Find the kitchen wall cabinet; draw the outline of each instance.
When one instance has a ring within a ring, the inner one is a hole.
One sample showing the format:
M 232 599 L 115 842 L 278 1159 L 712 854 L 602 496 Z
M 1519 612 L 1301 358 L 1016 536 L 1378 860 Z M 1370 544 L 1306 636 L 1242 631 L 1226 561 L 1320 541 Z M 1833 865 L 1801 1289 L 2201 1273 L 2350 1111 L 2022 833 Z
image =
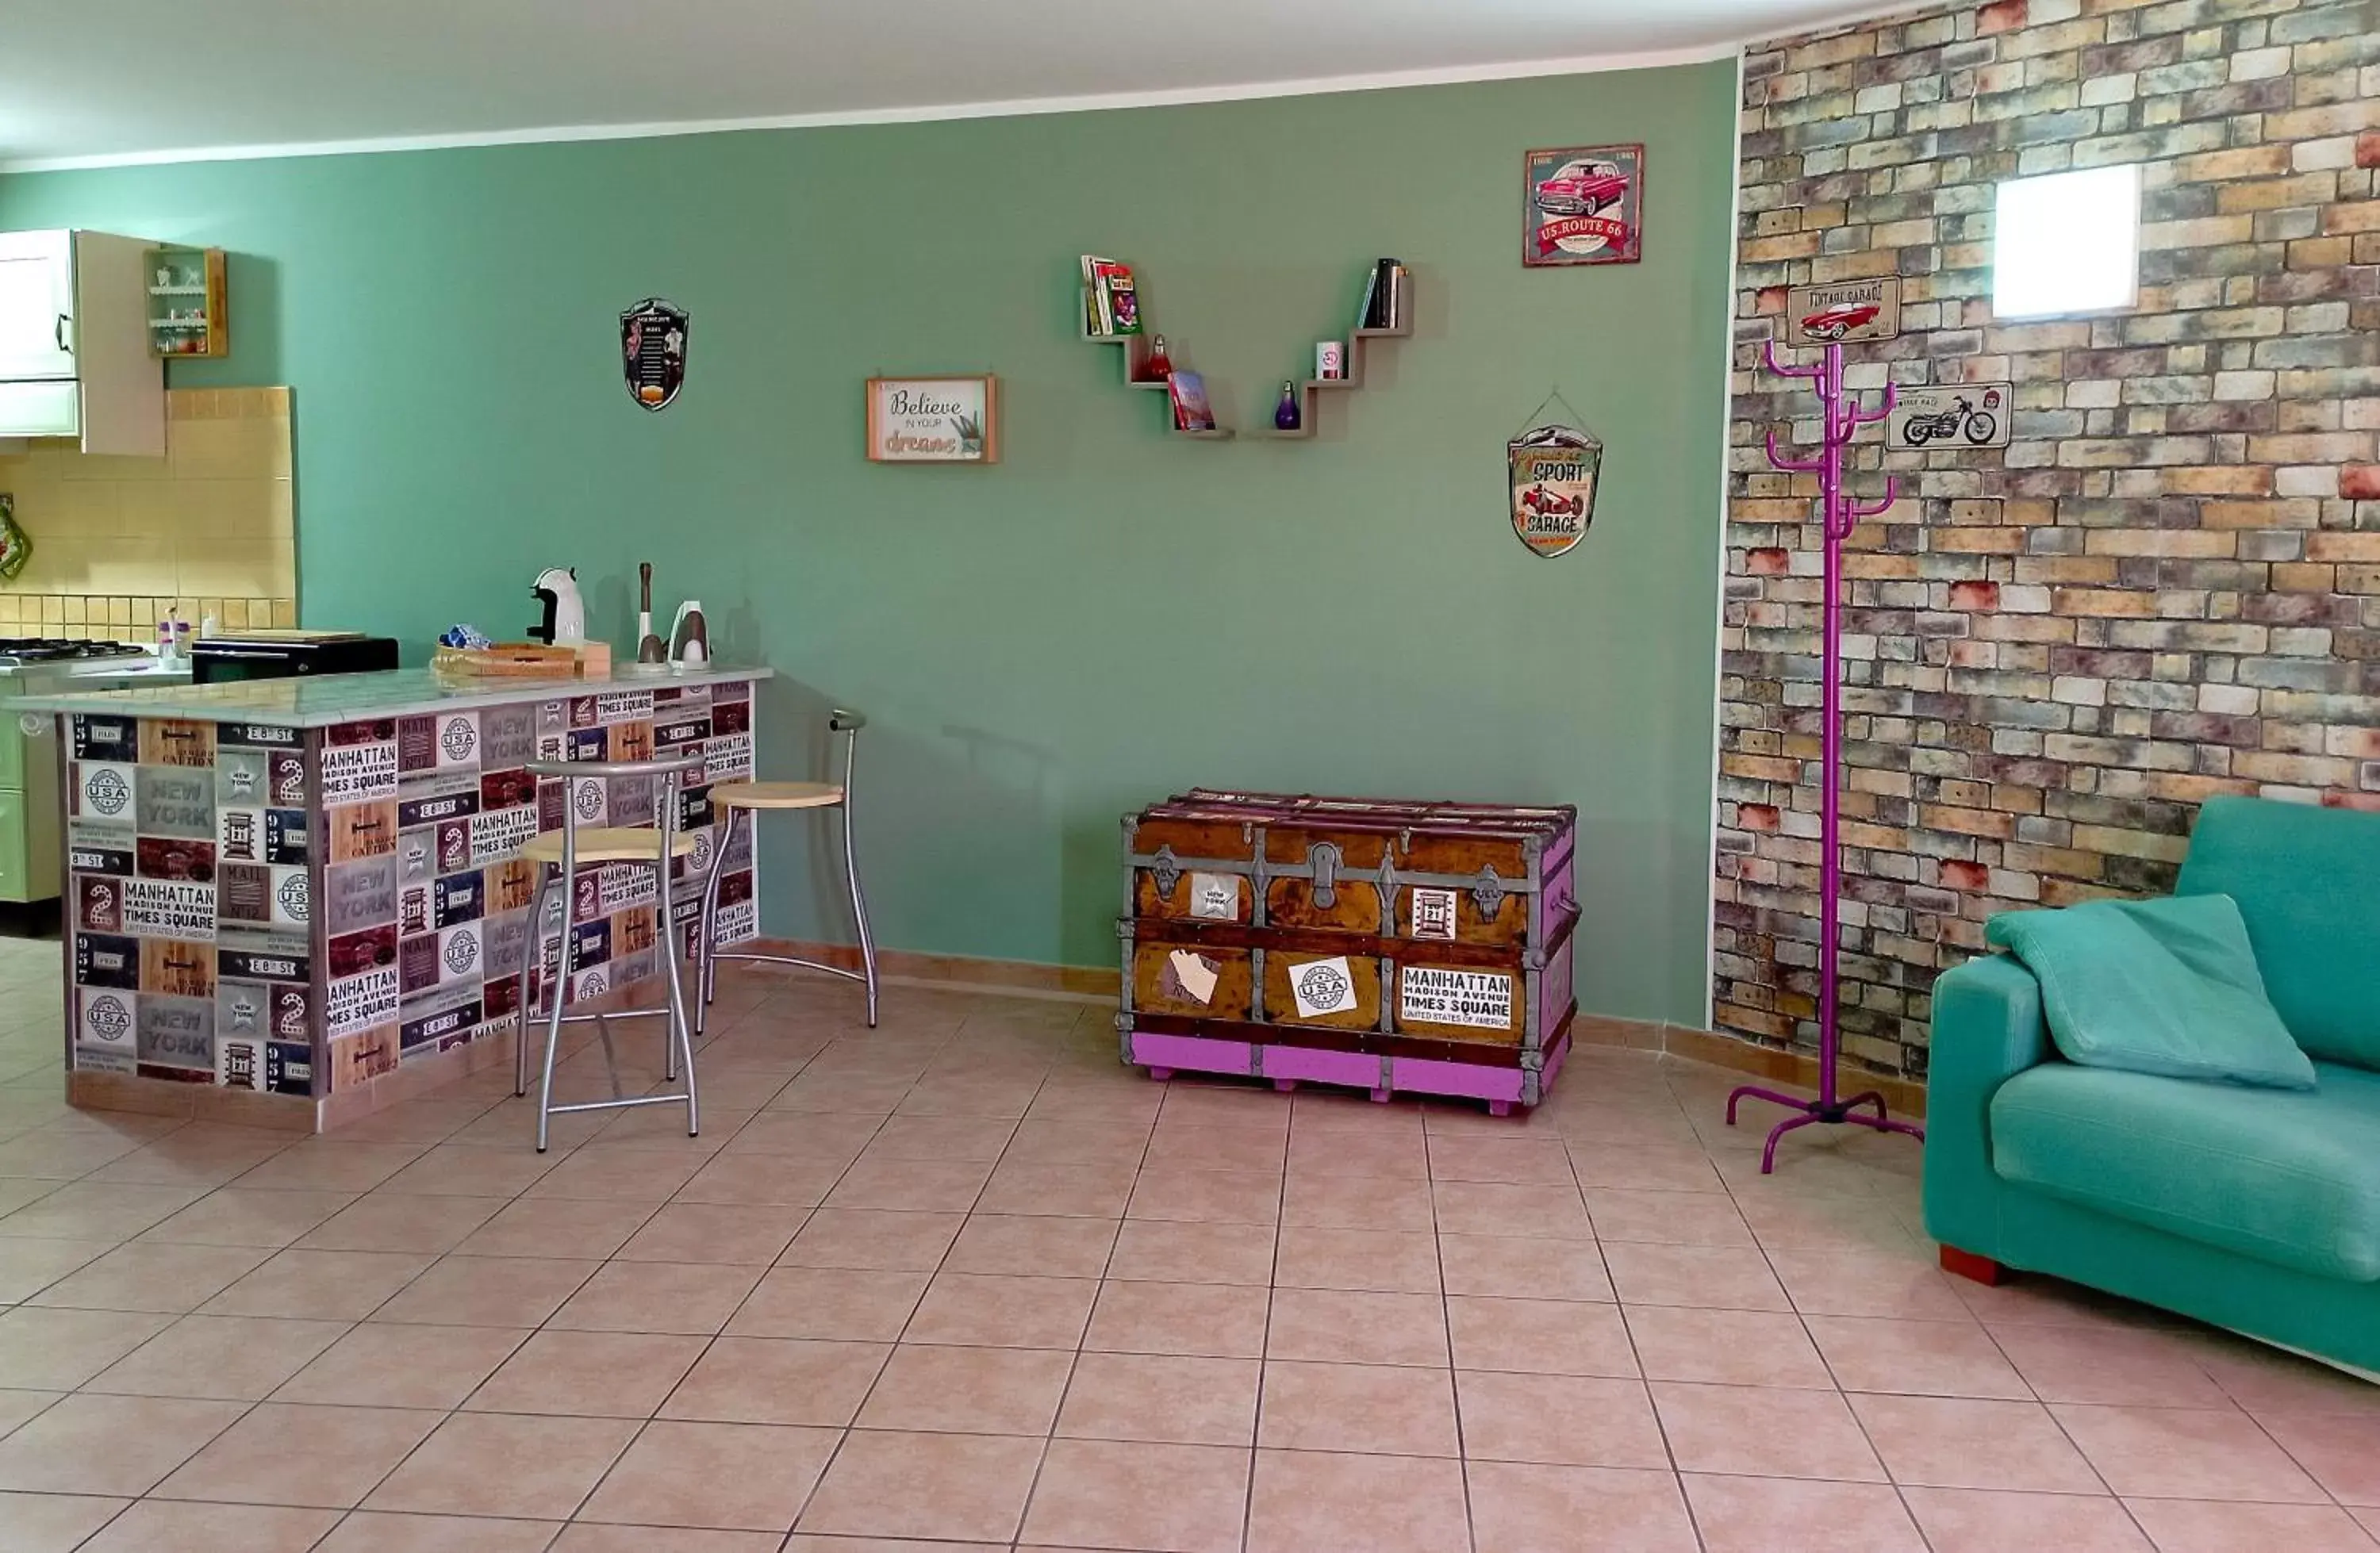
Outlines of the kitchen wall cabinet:
M 148 350 L 142 262 L 147 242 L 86 231 L 48 230 L 0 234 L 0 438 L 58 436 L 78 438 L 84 452 L 162 456 L 164 451 L 164 366 Z

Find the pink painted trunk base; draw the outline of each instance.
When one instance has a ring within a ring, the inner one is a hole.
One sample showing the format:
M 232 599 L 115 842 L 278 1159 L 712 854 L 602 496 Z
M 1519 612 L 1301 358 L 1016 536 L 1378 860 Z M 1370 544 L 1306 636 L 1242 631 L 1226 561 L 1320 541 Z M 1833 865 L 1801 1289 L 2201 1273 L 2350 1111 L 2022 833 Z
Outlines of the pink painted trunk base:
M 1546 1055 L 1535 1098 L 1527 1095 L 1524 1070 L 1498 1065 L 1372 1056 L 1309 1048 L 1234 1041 L 1199 1037 L 1133 1031 L 1126 1039 L 1127 1061 L 1144 1067 L 1160 1082 L 1181 1071 L 1266 1078 L 1285 1092 L 1307 1081 L 1367 1090 L 1375 1100 L 1385 1101 L 1397 1092 L 1484 1099 L 1492 1115 L 1508 1115 L 1515 1105 L 1529 1109 L 1548 1094 L 1571 1045 L 1566 1033 Z

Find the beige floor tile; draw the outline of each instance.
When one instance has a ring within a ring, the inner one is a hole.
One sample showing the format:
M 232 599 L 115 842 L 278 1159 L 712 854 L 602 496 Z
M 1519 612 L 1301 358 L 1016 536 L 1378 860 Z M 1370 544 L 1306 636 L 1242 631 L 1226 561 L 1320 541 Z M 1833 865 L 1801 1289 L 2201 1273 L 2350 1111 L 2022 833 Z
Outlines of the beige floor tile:
M 441 1423 L 443 1415 L 434 1411 L 266 1402 L 246 1413 L 155 1490 L 166 1498 L 352 1508 Z
M 1130 1166 L 1022 1161 L 1008 1158 L 995 1169 L 975 1206 L 978 1212 L 1011 1215 L 1076 1217 L 1113 1219 L 1122 1217 L 1133 1190 L 1135 1175 Z
M 21 1238 L 102 1241 L 113 1244 L 140 1233 L 190 1206 L 203 1195 L 201 1189 L 133 1184 L 115 1185 L 79 1181 L 70 1182 L 0 1219 L 0 1239 Z
M 17 1389 L 0 1389 L 0 1436 L 4 1436 L 44 1410 L 66 1393 L 61 1391 Z
M 1278 1223 L 1282 1195 L 1282 1177 L 1277 1172 L 1217 1171 L 1151 1165 L 1143 1168 L 1132 1191 L 1125 1215 L 1131 1219 L 1199 1222 Z
M 2112 1491 L 2122 1497 L 2257 1500 L 2301 1503 L 2324 1501 L 2321 1488 L 2249 1417 L 2235 1411 L 2059 1404 L 2049 1410 Z
M 463 1413 L 452 1414 L 369 1497 L 370 1509 L 559 1520 L 573 1514 L 640 1427 L 629 1420 Z
M 431 1266 L 374 1313 L 375 1320 L 423 1324 L 530 1328 L 545 1321 L 603 1265 L 592 1260 L 449 1256 Z
M 433 1256 L 408 1253 L 283 1249 L 200 1307 L 205 1314 L 354 1320 L 368 1316 L 432 1265 Z
M 136 1240 L 108 1251 L 31 1296 L 35 1304 L 176 1314 L 191 1310 L 264 1261 L 271 1253 L 264 1248 L 193 1245 Z M 0 1243 L 0 1280 L 20 1270 L 18 1245 L 42 1244 L 88 1247 L 91 1243 Z
M 655 1211 L 646 1204 L 555 1198 L 514 1199 L 454 1249 L 466 1256 L 599 1259 L 613 1256 Z
M 1202 1282 L 1266 1286 L 1271 1284 L 1278 1231 L 1271 1225 L 1197 1223 L 1135 1219 L 1123 1221 L 1106 1273 L 1108 1279 L 1164 1282 Z
M 789 1529 L 841 1438 L 835 1430 L 766 1425 L 660 1421 L 649 1425 L 608 1474 L 580 1513 L 584 1520 L 684 1527 L 738 1528 L 783 1533 Z
M 1317 1126 L 1302 1116 L 1293 1122 L 1289 1142 L 1288 1169 L 1293 1179 L 1305 1175 L 1337 1178 L 1425 1183 L 1429 1179 L 1429 1157 L 1426 1137 L 1419 1130 L 1379 1129 L 1378 1116 L 1369 1112 L 1352 1115 L 1340 1126 Z
M 1972 1321 L 1938 1322 L 1863 1317 L 1808 1316 L 1803 1322 L 1839 1383 L 1847 1391 L 1892 1392 L 1925 1395 L 2029 1400 L 2034 1395 L 1984 1330 Z
M 1457 1296 L 1445 1301 L 1456 1368 L 1632 1377 L 1638 1373 L 1637 1360 L 1619 1307 L 1597 1303 Z
M 935 1540 L 930 1542 L 904 1538 L 816 1536 L 797 1532 L 784 1543 L 784 1553 L 1009 1553 L 1004 1545 Z M 1031 1548 L 1020 1545 L 1019 1553 L 1069 1553 L 1069 1550 Z
M 314 1191 L 370 1192 L 428 1151 L 418 1144 L 351 1142 L 322 1134 L 299 1141 L 237 1178 L 235 1184 L 241 1189 L 298 1189 Z
M 1256 1360 L 1171 1355 L 1086 1352 L 1077 1356 L 1055 1431 L 1061 1437 L 1247 1447 L 1254 1439 L 1261 1365 Z
M 1248 1553 L 1318 1553 L 1322 1548 L 1369 1553 L 1452 1553 L 1467 1545 L 1462 1463 L 1451 1460 L 1261 1450 L 1256 1455 L 1245 1547 Z
M 703 1352 L 707 1339 L 694 1336 L 548 1329 L 532 1334 L 463 1404 L 468 1411 L 642 1418 L 654 1413 Z
M 516 1145 L 443 1143 L 425 1151 L 382 1183 L 380 1191 L 397 1194 L 478 1196 L 509 1199 L 521 1194 L 570 1157 L 552 1150 L 544 1156 Z
M 673 1202 L 659 1208 L 615 1255 L 627 1261 L 769 1265 L 784 1250 L 808 1214 L 804 1209 L 746 1205 L 707 1205 Z
M 315 1553 L 543 1553 L 560 1528 L 556 1523 L 518 1520 L 358 1511 L 350 1512 L 318 1547 Z
M 1044 1449 L 1044 1440 L 1022 1438 L 855 1430 L 845 1440 L 796 1525 L 810 1534 L 1005 1542 L 1016 1535 Z
M 1438 1232 L 1585 1241 L 1596 1236 L 1576 1187 L 1474 1182 L 1439 1181 L 1432 1183 L 1435 1222 Z
M 1990 1330 L 1995 1343 L 2037 1396 L 2045 1401 L 2222 1409 L 2229 1399 L 2189 1350 L 2166 1332 L 2091 1327 L 1995 1326 Z
M 337 1511 L 271 1505 L 191 1503 L 152 1498 L 133 1505 L 82 1547 L 86 1553 L 149 1553 L 168 1547 L 177 1553 L 306 1553 L 339 1520 Z
M 889 1342 L 900 1337 L 930 1280 L 926 1273 L 780 1267 L 768 1270 L 724 1329 L 731 1335 Z
M 1612 1280 L 1606 1270 L 1604 1251 L 1590 1242 L 1442 1233 L 1439 1238 L 1440 1267 L 1446 1292 L 1454 1295 L 1611 1302 L 1614 1298 Z
M 860 1158 L 992 1162 L 1000 1159 L 1017 1124 L 1005 1119 L 951 1115 L 904 1115 L 890 1117 L 867 1146 Z
M 965 1213 L 974 1207 L 993 1170 L 989 1163 L 970 1160 L 872 1159 L 864 1157 L 848 1169 L 825 1201 L 827 1207 Z
M 2153 1546 L 2123 1505 L 2112 1497 L 1904 1486 L 1900 1497 L 1923 1531 L 1932 1553 L 2004 1553 L 2010 1548 L 2039 1549 L 2046 1553 L 2154 1553 Z
M 1906 1254 L 1848 1251 L 1828 1246 L 1770 1246 L 1767 1257 L 1797 1308 L 1804 1314 L 1949 1320 L 1972 1317 L 1951 1286 L 1953 1280 L 1939 1270 L 1932 1249 Z
M 1682 1472 L 1883 1482 L 1886 1474 L 1842 1397 L 1830 1392 L 1655 1381 L 1651 1391 L 1676 1464 Z
M 1572 1139 L 1568 1147 L 1576 1179 L 1585 1187 L 1715 1193 L 1723 1190 L 1721 1182 L 1703 1149 L 1690 1145 L 1668 1146 L 1655 1143 L 1623 1144 Z
M 1476 1553 L 1699 1553 L 1699 1546 L 1675 1474 L 1668 1472 L 1473 1460 L 1466 1468 Z
M 723 1150 L 726 1157 L 764 1154 L 842 1169 L 853 1162 L 883 1126 L 886 1119 L 882 1113 L 837 1114 L 832 1112 L 767 1110 L 736 1134 Z
M 276 1401 L 402 1408 L 455 1409 L 530 1335 L 524 1328 L 430 1326 L 373 1322 L 354 1327 L 273 1393 Z
M 1791 1313 L 1634 1305 L 1624 1307 L 1627 1325 L 1645 1373 L 1654 1379 L 1832 1389 L 1836 1384 L 1800 1318 Z
M 732 1145 L 718 1156 L 703 1162 L 674 1195 L 674 1200 L 683 1202 L 813 1207 L 820 1204 L 840 1178 L 844 1166 L 775 1155 L 737 1153 Z
M 1238 1553 L 1251 1463 L 1245 1450 L 1194 1445 L 1134 1443 L 1063 1438 L 1050 1441 L 1023 1525 L 1025 1537 L 1045 1545 L 1144 1549 L 1155 1553 Z
M 533 1199 L 554 1197 L 658 1205 L 671 1198 L 713 1162 L 709 1156 L 638 1159 L 627 1167 L 614 1153 L 578 1153 L 560 1157 L 519 1195 Z
M 174 1317 L 157 1314 L 22 1306 L 0 1311 L 0 1387 L 66 1391 L 77 1388 L 171 1325 Z
M 1736 1246 L 1674 1245 L 1642 1242 L 1606 1241 L 1601 1249 L 1617 1296 L 1623 1304 L 1790 1312 L 1793 1307 L 1760 1249 Z
M 1281 1128 L 1267 1125 L 1251 1127 L 1197 1122 L 1175 1122 L 1162 1116 L 1150 1136 L 1143 1169 L 1246 1171 L 1278 1174 L 1285 1169 L 1287 1135 Z
M 829 1208 L 813 1212 L 776 1259 L 786 1266 L 930 1272 L 940 1268 L 965 1220 L 965 1214 Z
M 1281 1229 L 1274 1280 L 1279 1287 L 1438 1294 L 1441 1291 L 1438 1243 L 1433 1234 L 1293 1226 Z
M 1106 1271 L 1120 1225 L 1114 1220 L 1040 1216 L 1013 1216 L 979 1213 L 968 1218 L 943 1266 L 952 1272 L 1011 1276 L 1043 1276 L 1098 1279 Z
M 1257 1437 L 1260 1446 L 1292 1450 L 1368 1452 L 1424 1456 L 1451 1456 L 1461 1454 L 1450 1374 L 1439 1368 L 1297 1362 L 1274 1359 L 1266 1364 Z
M 2160 1553 L 2230 1553 L 2237 1549 L 2287 1549 L 2290 1553 L 2367 1553 L 2371 1539 L 2350 1513 L 2333 1506 L 2267 1504 L 2176 1499 L 2136 1498 L 2124 1501 L 2132 1518 L 2149 1533 Z
M 92 1262 L 114 1253 L 111 1242 L 101 1240 L 71 1240 L 21 1237 L 0 1241 L 0 1304 L 35 1299 L 42 1292 L 61 1282 Z M 89 1302 L 55 1301 L 62 1304 Z
M 764 1268 L 726 1263 L 687 1264 L 615 1261 L 605 1263 L 549 1320 L 552 1327 L 570 1329 L 712 1334 L 719 1331 L 759 1280 Z
M 1550 1134 L 1540 1138 L 1512 1138 L 1434 1135 L 1428 1139 L 1429 1169 L 1433 1180 L 1480 1182 L 1566 1187 L 1576 1184 L 1568 1153 L 1560 1138 Z
M 1215 1284 L 1176 1284 L 1111 1280 L 1102 1283 L 1084 1344 L 1087 1349 L 1116 1352 L 1254 1358 L 1264 1355 L 1271 1292 L 1269 1288 Z
M 1435 1228 L 1436 1219 L 1431 1185 L 1427 1179 L 1322 1173 L 1314 1166 L 1293 1166 L 1286 1180 L 1281 1208 L 1283 1225 L 1426 1233 Z M 1348 1134 L 1328 1134 L 1337 1140 Z
M 308 1190 L 269 1191 L 250 1190 L 233 1185 L 215 1190 L 147 1231 L 142 1239 L 191 1244 L 279 1248 L 289 1244 L 358 1198 L 355 1192 Z
M 722 1337 L 712 1342 L 662 1406 L 662 1417 L 722 1422 L 843 1426 L 851 1423 L 892 1350 L 888 1344 L 793 1339 Z
M 120 1512 L 130 1501 L 120 1498 L 66 1494 L 0 1491 L 0 1526 L 6 1526 L 14 1553 L 67 1553 L 83 1544 L 91 1534 Z
M 405 1195 L 386 1186 L 361 1198 L 305 1234 L 296 1243 L 299 1248 L 399 1252 L 436 1255 L 451 1250 L 498 1211 L 504 1200 L 493 1196 Z
M 90 1391 L 147 1396 L 253 1401 L 266 1397 L 349 1329 L 347 1322 L 188 1315 L 85 1384 Z
M 45 1493 L 141 1496 L 247 1411 L 244 1402 L 88 1395 L 67 1396 L 0 1441 L 0 1488 Z
M 1274 1291 L 1265 1356 L 1272 1360 L 1305 1360 L 1325 1363 L 1444 1366 L 1449 1363 L 1446 1305 L 1435 1295 L 1279 1288 Z
M 1074 1350 L 1080 1345 L 1099 1284 L 1092 1280 L 995 1276 L 945 1272 L 936 1276 L 902 1336 L 910 1342 Z
M 1598 1186 L 1585 1190 L 1587 1208 L 1597 1237 L 1605 1242 L 1645 1242 L 1657 1244 L 1751 1247 L 1755 1242 L 1732 1200 L 1727 1194 L 1646 1191 Z
M 2263 1412 L 2256 1415 L 2265 1430 L 2343 1505 L 2380 1508 L 2380 1414 L 2291 1411 Z
M 1473 1460 L 1599 1467 L 1668 1469 L 1670 1460 L 1644 1383 L 1631 1379 L 1466 1371 L 1455 1375 L 1464 1453 Z
M 894 1349 L 856 1419 L 862 1428 L 1037 1436 L 1050 1434 L 1073 1366 L 1073 1353 L 1022 1348 L 933 1346 L 910 1342 Z
M 1689 1474 L 1682 1481 L 1707 1553 L 1779 1553 L 1784 1549 L 1826 1549 L 1829 1553 L 1925 1553 L 1925 1544 L 1896 1493 L 1888 1487 L 1861 1483 Z
M 1895 1483 L 1912 1486 L 2091 1495 L 2105 1493 L 2105 1486 L 2044 1407 L 2034 1402 L 1923 1396 L 1854 1395 L 1849 1401 Z

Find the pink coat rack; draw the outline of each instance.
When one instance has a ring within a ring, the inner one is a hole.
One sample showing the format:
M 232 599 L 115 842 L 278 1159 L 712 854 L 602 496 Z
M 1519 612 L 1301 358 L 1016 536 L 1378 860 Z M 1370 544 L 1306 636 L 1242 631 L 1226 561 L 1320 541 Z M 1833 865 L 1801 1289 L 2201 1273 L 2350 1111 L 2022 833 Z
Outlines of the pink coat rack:
M 1747 1097 L 1778 1104 L 1794 1111 L 1767 1134 L 1761 1172 L 1771 1173 L 1779 1140 L 1788 1132 L 1813 1124 L 1853 1124 L 1924 1138 L 1922 1127 L 1888 1118 L 1883 1096 L 1873 1090 L 1840 1099 L 1836 1083 L 1839 1054 L 1838 985 L 1840 863 L 1840 706 L 1842 600 L 1841 547 L 1860 519 L 1884 513 L 1895 502 L 1895 481 L 1888 475 L 1883 500 L 1871 505 L 1851 501 L 1842 489 L 1843 454 L 1860 426 L 1885 420 L 1896 403 L 1896 390 L 1888 382 L 1879 409 L 1862 411 L 1856 396 L 1844 392 L 1841 346 L 1829 343 L 1820 364 L 1802 369 L 1779 363 L 1773 340 L 1764 345 L 1763 362 L 1768 371 L 1788 378 L 1814 379 L 1823 415 L 1823 448 L 1816 459 L 1791 459 L 1779 455 L 1773 428 L 1767 436 L 1767 457 L 1776 469 L 1819 476 L 1824 542 L 1822 689 L 1822 836 L 1819 1033 L 1819 1096 L 1812 1101 L 1755 1086 L 1739 1086 L 1728 1098 L 1727 1122 L 1734 1125 L 1738 1103 Z M 1873 1104 L 1873 1116 L 1859 1109 Z

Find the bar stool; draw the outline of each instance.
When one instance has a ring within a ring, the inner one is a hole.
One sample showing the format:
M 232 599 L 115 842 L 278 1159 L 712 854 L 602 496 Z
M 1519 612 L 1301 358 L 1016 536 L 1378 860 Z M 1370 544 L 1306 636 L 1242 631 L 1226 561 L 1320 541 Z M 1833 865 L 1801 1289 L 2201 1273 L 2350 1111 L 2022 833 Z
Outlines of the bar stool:
M 835 709 L 830 714 L 829 730 L 844 736 L 842 783 L 755 782 L 719 783 L 710 789 L 710 803 L 723 813 L 716 852 L 705 886 L 698 947 L 699 996 L 695 1013 L 695 1034 L 701 1035 L 715 990 L 717 963 L 722 960 L 755 961 L 799 966 L 865 983 L 868 1025 L 878 1024 L 878 979 L 876 956 L 860 875 L 856 866 L 851 824 L 851 788 L 857 732 L 868 723 L 864 714 L 846 709 Z M 753 815 L 758 810 L 831 809 L 839 811 L 847 884 L 864 966 L 859 972 L 809 959 L 747 952 L 721 952 L 714 943 L 719 882 L 739 819 L 757 851 Z
M 547 896 L 558 885 L 563 892 L 561 935 L 542 1064 L 536 1141 L 539 1153 L 547 1151 L 552 1114 L 685 1103 L 689 1137 L 699 1132 L 694 1062 L 677 955 L 669 941 L 672 899 L 670 860 L 692 855 L 695 841 L 677 831 L 678 790 L 686 774 L 699 775 L 703 764 L 699 757 L 634 762 L 531 761 L 526 769 L 536 777 L 577 780 L 652 776 L 655 822 L 651 828 L 581 827 L 565 786 L 562 828 L 537 835 L 518 854 L 537 867 L 539 882 L 531 902 L 531 927 L 524 951 L 516 1031 L 516 1097 L 527 1094 L 531 975 L 541 958 Z M 622 1011 L 617 1017 L 662 1016 L 666 1021 L 664 1081 L 674 1082 L 681 1055 L 686 1068 L 681 1091 L 636 1097 L 623 1096 L 606 1016 L 602 1013 L 565 1015 L 577 892 L 572 884 L 580 865 L 631 864 L 655 870 L 658 944 L 668 984 L 668 1002 L 661 1009 Z M 552 1093 L 561 1026 L 566 1022 L 596 1023 L 613 1094 L 613 1099 L 554 1105 Z

